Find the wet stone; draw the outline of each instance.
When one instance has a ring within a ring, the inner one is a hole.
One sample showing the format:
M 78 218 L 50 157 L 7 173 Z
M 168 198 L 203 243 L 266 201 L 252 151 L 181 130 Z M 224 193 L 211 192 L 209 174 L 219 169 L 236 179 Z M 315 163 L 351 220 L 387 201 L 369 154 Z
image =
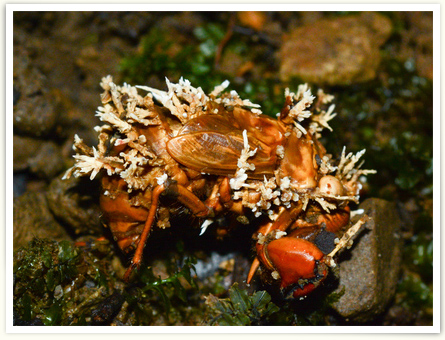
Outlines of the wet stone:
M 39 139 L 14 135 L 13 138 L 13 167 L 15 172 L 18 171 L 28 170 L 39 178 L 44 179 L 52 179 L 66 167 L 64 158 L 63 157 L 59 146 L 52 141 L 44 141 Z
M 25 49 L 17 47 L 14 50 L 14 108 L 13 112 L 14 118 L 13 122 L 14 132 L 28 136 L 39 137 L 48 135 L 52 130 L 56 122 L 58 114 L 54 104 L 54 99 L 50 94 L 45 76 L 34 66 L 29 58 Z
M 294 29 L 284 40 L 279 55 L 281 61 L 280 76 L 283 81 L 287 81 L 294 77 L 298 77 L 306 82 L 331 85 L 344 85 L 371 80 L 376 77 L 376 71 L 380 61 L 380 47 L 388 38 L 391 31 L 391 21 L 381 14 L 369 12 L 361 14 L 322 20 Z
M 57 222 L 49 210 L 45 194 L 41 192 L 27 192 L 20 196 L 21 197 L 14 198 L 13 207 L 13 227 L 14 231 L 13 236 L 13 240 L 14 250 L 26 245 L 35 237 L 40 238 L 46 238 L 57 241 L 66 240 L 70 240 L 70 238 L 63 227 Z
M 14 132 L 18 132 L 22 134 L 38 137 L 45 135 L 51 130 L 55 122 L 54 113 L 54 109 L 48 100 L 44 97 L 38 94 L 34 96 L 25 98 L 18 101 L 18 103 L 14 108 Z
M 395 204 L 381 199 L 372 198 L 365 200 L 358 209 L 364 209 L 364 213 L 372 219 L 365 224 L 365 229 L 357 236 L 351 249 L 342 253 L 338 261 L 340 269 L 338 293 L 344 289 L 344 294 L 332 307 L 348 321 L 362 323 L 373 320 L 378 315 L 383 312 L 394 295 L 399 275 L 401 263 L 401 237 L 400 232 L 401 222 Z
M 74 235 L 103 235 L 103 228 L 100 220 L 101 212 L 98 202 L 98 194 L 100 190 L 95 182 L 91 182 L 88 178 L 71 178 L 63 181 L 60 175 L 50 183 L 47 193 L 48 204 L 50 209 L 56 218 L 64 223 Z
M 91 313 L 92 325 L 104 325 L 108 322 L 111 322 L 113 318 L 117 315 L 121 308 L 123 303 L 124 303 L 125 299 L 117 290 L 114 293 L 103 300 Z
M 37 153 L 28 161 L 31 172 L 35 173 L 39 178 L 50 179 L 54 178 L 58 174 L 65 168 L 65 165 L 60 148 L 57 144 L 51 141 L 46 141 L 42 143 L 42 144 Z
M 14 164 L 14 171 L 18 171 L 27 170 L 36 175 L 38 178 L 50 180 L 66 168 L 65 161 L 63 157 L 59 146 L 52 141 L 45 141 L 32 138 L 18 136 L 14 135 L 13 140 L 13 144 L 14 154 L 13 158 Z
M 33 138 L 14 135 L 13 138 L 13 168 L 14 172 L 26 170 L 29 166 L 29 161 L 39 150 L 42 144 L 42 140 L 37 139 Z

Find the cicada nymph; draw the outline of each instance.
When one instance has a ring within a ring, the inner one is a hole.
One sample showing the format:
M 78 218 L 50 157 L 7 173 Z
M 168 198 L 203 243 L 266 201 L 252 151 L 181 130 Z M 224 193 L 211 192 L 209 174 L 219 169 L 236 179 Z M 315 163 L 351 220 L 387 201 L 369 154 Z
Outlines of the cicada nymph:
M 358 202 L 360 185 L 359 177 L 375 171 L 360 169 L 361 164 L 357 164 L 364 151 L 355 154 L 342 152 L 340 162 L 336 165 L 319 140 L 322 130 L 331 129 L 328 123 L 334 116 L 333 97 L 320 90 L 316 99 L 307 85 L 301 85 L 296 93 L 286 90 L 284 107 L 275 119 L 261 113 L 260 106 L 241 98 L 235 91 L 225 92 L 229 82 L 223 82 L 208 95 L 181 78 L 178 84 L 167 82 L 168 91 L 164 91 L 144 86 L 116 85 L 109 76 L 102 79 L 102 105 L 96 113 L 104 125 L 96 127 L 99 142 L 97 148 L 89 148 L 76 134 L 74 144 L 75 164 L 64 177 L 89 175 L 92 180 L 99 172 L 103 172 L 100 205 L 117 244 L 126 253 L 135 251 L 132 262 L 125 275 L 127 281 L 132 271 L 141 265 L 143 250 L 154 224 L 164 228 L 169 226 L 170 216 L 175 211 L 163 204 L 162 195 L 172 197 L 200 220 L 202 233 L 220 217 L 226 215 L 237 216 L 239 221 L 248 222 L 247 216 L 267 217 L 254 235 L 257 253 L 247 279 L 249 283 L 259 266 L 278 284 L 285 295 L 296 297 L 304 296 L 314 289 L 328 274 L 328 267 L 336 265 L 333 258 L 336 252 L 347 245 L 364 220 L 348 229 L 350 215 L 349 202 Z

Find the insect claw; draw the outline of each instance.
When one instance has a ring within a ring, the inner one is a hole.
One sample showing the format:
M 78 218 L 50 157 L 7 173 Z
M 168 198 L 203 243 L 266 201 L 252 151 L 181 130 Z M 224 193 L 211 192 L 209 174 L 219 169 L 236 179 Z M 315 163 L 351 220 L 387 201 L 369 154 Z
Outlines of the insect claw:
M 136 250 L 135 255 L 134 255 L 130 266 L 127 270 L 124 276 L 124 281 L 128 282 L 132 271 L 140 266 L 143 250 L 146 244 L 146 241 L 151 229 L 155 216 L 157 209 L 158 202 L 160 194 L 165 191 L 165 187 L 163 184 L 156 187 L 153 192 L 152 202 L 146 222 L 144 228 L 140 237 L 139 243 Z
M 253 261 L 248 274 L 247 281 L 246 279 L 247 284 L 250 284 L 251 281 L 258 268 L 260 264 L 260 262 L 257 257 L 253 260 Z
M 137 264 L 133 263 L 133 260 L 131 264 L 129 267 L 126 271 L 124 275 L 123 279 L 125 282 L 129 282 L 130 277 L 134 269 L 138 268 L 140 266 Z

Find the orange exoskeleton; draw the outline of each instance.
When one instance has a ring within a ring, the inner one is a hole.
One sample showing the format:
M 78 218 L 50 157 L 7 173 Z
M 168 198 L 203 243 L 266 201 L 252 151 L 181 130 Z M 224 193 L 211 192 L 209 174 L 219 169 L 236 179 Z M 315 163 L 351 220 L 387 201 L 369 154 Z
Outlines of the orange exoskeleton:
M 228 214 L 238 216 L 237 220 L 248 223 L 247 215 L 257 218 L 266 215 L 266 220 L 254 236 L 256 240 L 256 253 L 247 281 L 251 280 L 260 265 L 279 285 L 285 294 L 295 297 L 305 296 L 325 279 L 329 267 L 334 265 L 333 256 L 348 243 L 358 229 L 357 225 L 345 232 L 350 217 L 349 202 L 357 202 L 360 185 L 358 177 L 374 171 L 361 169 L 357 163 L 363 152 L 346 155 L 344 149 L 339 163 L 335 166 L 318 139 L 323 128 L 331 129 L 327 122 L 334 117 L 334 105 L 329 105 L 333 98 L 320 90 L 316 101 L 307 85 L 300 86 L 297 93 L 285 92 L 285 103 L 277 119 L 262 114 L 258 105 L 241 99 L 235 91 L 223 93 L 229 82 L 216 87 L 209 95 L 182 79 L 176 85 L 167 80 L 168 92 L 147 87 L 117 86 L 108 75 L 101 84 L 105 91 L 101 96 L 103 105 L 96 113 L 105 124 L 97 128 L 99 142 L 97 149 L 87 147 L 77 135 L 74 144 L 76 164 L 65 175 L 89 175 L 92 180 L 99 172 L 103 173 L 100 205 L 117 244 L 125 252 L 135 251 L 132 262 L 125 275 L 127 281 L 132 271 L 141 265 L 143 250 L 154 223 L 163 228 L 168 227 L 170 216 L 174 211 L 162 203 L 162 196 L 167 195 L 185 207 L 192 215 L 201 219 L 201 234 L 219 217 Z M 144 96 L 137 92 L 143 90 Z

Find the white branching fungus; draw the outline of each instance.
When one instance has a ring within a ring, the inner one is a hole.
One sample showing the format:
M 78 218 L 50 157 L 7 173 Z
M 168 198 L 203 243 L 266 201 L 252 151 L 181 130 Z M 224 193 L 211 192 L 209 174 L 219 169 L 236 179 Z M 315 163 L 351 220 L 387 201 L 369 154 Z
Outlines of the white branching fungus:
M 319 197 L 314 197 L 314 200 L 317 201 L 324 210 L 329 213 L 331 209 L 332 210 L 333 210 L 337 208 L 337 205 L 329 202 L 324 199 L 325 198 Z
M 257 243 L 260 245 L 264 244 L 266 241 L 266 235 L 261 234 L 263 233 L 258 233 L 257 238 Z
M 140 123 L 146 126 L 153 125 L 158 125 L 161 123 L 157 116 L 152 114 L 153 113 L 146 109 L 138 108 L 138 107 L 133 110 L 133 112 L 127 114 L 128 120 L 131 123 L 136 123 L 134 122 Z
M 262 113 L 262 111 L 256 108 L 251 108 L 250 112 L 251 111 L 253 113 L 258 114 L 258 115 Z
M 246 99 L 241 99 L 239 95 L 236 91 L 233 90 L 228 93 L 224 93 L 221 97 L 214 99 L 215 103 L 224 105 L 224 107 L 242 107 L 248 109 L 255 114 L 260 114 L 263 112 L 258 108 L 262 107 L 258 104 L 253 104 L 250 100 Z M 216 87 L 215 88 L 210 95 L 215 97 L 221 93 L 229 83 L 226 80 L 224 83 Z
M 342 237 L 337 242 L 335 247 L 327 256 L 326 264 L 331 267 L 335 267 L 336 265 L 335 260 L 334 262 L 333 258 L 337 252 L 344 248 L 350 247 L 352 244 L 353 238 L 358 232 L 365 223 L 369 220 L 369 216 L 364 216 L 346 231 Z
M 98 116 L 100 120 L 109 124 L 116 127 L 121 133 L 125 134 L 129 133 L 132 129 L 132 125 L 128 123 L 119 118 L 116 114 L 117 114 L 111 105 L 107 104 L 103 107 L 99 107 L 96 115 L 97 116 Z
M 354 210 L 350 212 L 350 217 L 351 219 L 356 216 L 361 215 L 364 213 L 364 209 L 356 209 L 358 210 Z
M 294 119 L 293 123 L 297 129 L 297 136 L 300 137 L 304 134 L 307 134 L 307 130 L 300 124 L 304 119 L 311 117 L 312 113 L 311 111 L 307 110 L 312 104 L 315 98 L 312 94 L 310 89 L 308 89 L 308 85 L 304 84 L 299 86 L 297 94 L 291 93 L 287 87 L 285 90 L 285 95 L 286 97 L 290 96 L 292 101 L 292 102 L 296 102 L 291 108 L 288 114 L 288 116 Z
M 168 176 L 165 172 L 164 174 L 156 178 L 158 186 L 159 185 L 160 185 L 164 184 L 167 179 L 168 179 Z
M 280 275 L 279 275 L 278 271 L 272 271 L 271 276 L 276 280 L 280 279 Z
M 289 189 L 290 185 L 290 177 L 283 177 L 281 180 L 280 185 L 280 189 L 283 191 L 287 191 L 285 190 Z
M 114 82 L 111 75 L 107 75 L 107 76 L 102 78 L 100 84 L 100 85 L 105 91 L 109 91 L 111 88 L 110 83 Z
M 93 180 L 102 168 L 107 169 L 109 175 L 112 175 L 114 172 L 112 168 L 108 166 L 106 159 L 102 158 L 98 151 L 93 147 L 93 156 L 81 155 L 73 155 L 76 160 L 77 167 L 75 168 L 74 175 L 75 177 L 79 177 L 83 174 L 90 174 L 90 179 Z M 67 175 L 64 176 L 66 179 Z
M 359 170 L 363 163 L 356 165 L 359 160 L 366 150 L 364 149 L 360 151 L 355 155 L 352 152 L 345 156 L 345 151 L 346 147 L 344 147 L 342 151 L 340 162 L 336 173 L 336 177 L 342 180 L 342 179 L 349 180 L 355 182 L 358 180 L 359 176 L 364 175 L 371 174 L 377 172 L 374 170 Z
M 207 229 L 209 225 L 210 225 L 214 222 L 213 221 L 212 219 L 206 219 L 201 226 L 201 230 L 199 236 L 203 235 Z
M 226 80 L 221 84 L 216 86 L 212 92 L 211 91 L 210 96 L 216 97 L 222 93 L 230 84 L 231 83 L 227 80 Z
M 321 136 L 321 131 L 325 128 L 326 128 L 331 131 L 333 131 L 331 127 L 329 126 L 328 122 L 334 118 L 337 114 L 332 111 L 336 108 L 334 104 L 330 105 L 327 111 L 323 110 L 322 109 L 318 115 L 313 115 L 312 120 L 309 125 L 309 131 L 317 137 L 315 138 L 320 138 Z
M 334 96 L 332 95 L 326 94 L 322 89 L 318 89 L 317 94 L 317 98 L 319 103 L 322 104 L 328 104 L 334 100 Z
M 93 180 L 95 177 L 103 167 L 104 163 L 93 157 L 82 155 L 77 155 L 73 157 L 76 159 L 80 169 L 79 171 L 74 173 L 75 176 L 78 177 L 83 173 L 87 174 L 90 173 L 90 180 Z M 95 148 L 94 151 L 96 151 Z
M 285 236 L 286 234 L 287 236 L 287 233 L 283 231 L 277 231 L 275 234 L 275 239 L 279 239 Z
M 258 149 L 250 150 L 250 146 L 248 142 L 247 130 L 243 130 L 243 137 L 244 147 L 238 160 L 237 164 L 238 168 L 236 172 L 234 177 L 229 180 L 230 187 L 234 190 L 238 190 L 243 187 L 248 177 L 245 171 L 252 171 L 255 169 L 255 165 L 247 162 L 248 158 L 253 157 Z
M 284 151 L 284 147 L 282 145 L 278 145 L 276 149 L 276 152 L 277 156 L 281 159 L 283 159 L 285 154 Z
M 144 189 L 156 180 L 145 173 L 145 169 L 148 164 L 152 165 L 160 162 L 155 154 L 145 146 L 146 137 L 135 130 L 132 124 L 137 123 L 145 125 L 156 125 L 160 123 L 157 112 L 149 109 L 144 103 L 144 98 L 138 94 L 136 87 L 126 84 L 119 86 L 114 84 L 111 76 L 102 78 L 101 85 L 105 92 L 101 96 L 103 105 L 98 108 L 97 115 L 105 124 L 95 128 L 99 141 L 97 149 L 88 147 L 78 136 L 74 137 L 74 149 L 77 153 L 74 157 L 76 161 L 75 165 L 67 171 L 63 178 L 68 178 L 72 175 L 76 176 L 89 175 L 92 180 L 103 168 L 109 176 L 117 174 L 127 183 L 128 191 L 135 189 Z M 107 156 L 108 145 L 113 145 L 117 147 L 125 146 L 127 148 L 116 156 Z M 120 100 L 125 97 L 125 101 Z
M 165 78 L 168 89 L 167 92 L 145 86 L 136 86 L 136 87 L 151 93 L 156 100 L 158 101 L 183 123 L 202 114 L 207 109 L 207 105 L 209 98 L 200 87 L 196 88 L 191 85 L 190 81 L 181 77 L 177 84 L 171 82 L 166 78 Z
M 332 165 L 331 162 L 331 156 L 325 155 L 320 159 L 319 170 L 321 174 L 325 175 L 333 172 L 337 170 L 339 168 L 337 167 Z

